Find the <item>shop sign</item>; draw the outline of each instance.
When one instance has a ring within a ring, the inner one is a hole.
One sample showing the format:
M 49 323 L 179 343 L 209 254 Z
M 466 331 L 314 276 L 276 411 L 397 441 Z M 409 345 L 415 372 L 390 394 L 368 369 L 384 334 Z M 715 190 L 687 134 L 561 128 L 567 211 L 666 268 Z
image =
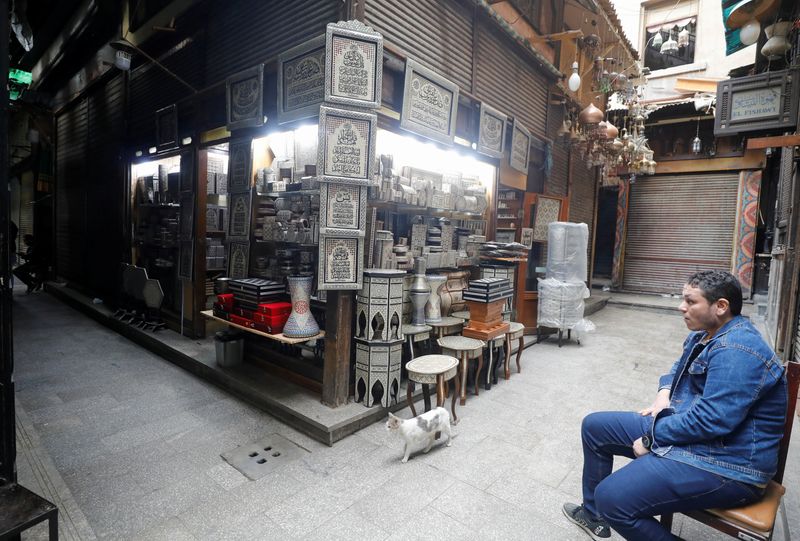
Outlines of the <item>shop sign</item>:
M 247 278 L 249 269 L 249 256 L 250 242 L 246 241 L 230 241 L 228 252 L 228 277 L 236 279 Z
M 452 144 L 454 140 L 459 90 L 457 85 L 423 66 L 412 59 L 407 59 L 406 63 L 403 102 L 400 123 L 400 127 L 415 133 L 443 143 Z
M 156 144 L 158 152 L 166 150 L 173 149 L 178 147 L 178 134 L 177 109 L 175 104 L 156 110 Z
M 794 128 L 797 123 L 798 101 L 799 94 L 798 81 L 800 70 L 795 68 L 776 72 L 768 72 L 756 75 L 725 80 L 718 83 L 714 135 L 722 136 L 754 131 L 785 129 Z
M 363 254 L 364 240 L 360 238 L 346 238 L 321 236 L 320 252 L 318 274 L 318 290 L 358 290 L 362 288 L 363 265 Z
M 354 236 L 359 237 L 364 236 L 366 224 L 367 192 L 368 187 L 324 182 L 320 184 L 320 232 L 325 235 L 344 236 Z
M 251 181 L 250 177 L 251 167 L 251 140 L 249 138 L 239 140 L 231 141 L 229 148 L 229 164 L 228 177 L 229 181 L 228 190 L 229 193 L 239 193 L 250 190 Z
M 504 148 L 505 134 L 507 119 L 506 115 L 484 103 L 481 103 L 479 117 L 479 138 L 477 146 L 477 151 L 486 155 L 498 158 L 502 157 Z
M 363 185 L 370 185 L 375 158 L 375 136 L 377 124 L 376 114 L 338 109 L 321 106 L 320 111 L 318 154 L 317 163 L 321 181 L 337 182 L 346 184 Z
M 509 156 L 509 163 L 510 167 L 518 171 L 527 175 L 529 162 L 531 138 L 530 132 L 516 120 L 514 120 L 512 131 L 511 146 Z
M 193 255 L 194 241 L 180 241 L 179 265 L 178 274 L 181 279 L 189 281 L 192 280 L 193 262 Z
M 357 20 L 327 24 L 325 43 L 325 102 L 365 108 L 376 109 L 381 106 L 383 55 L 383 39 L 381 34 Z
M 227 123 L 227 129 L 231 131 L 242 128 L 260 126 L 264 123 L 263 106 L 263 74 L 264 68 L 263 63 L 259 65 L 242 71 L 227 78 L 226 83 Z
M 305 118 L 317 116 L 325 95 L 325 36 L 320 36 L 279 54 L 278 61 L 277 81 L 278 100 L 277 115 L 279 124 Z
M 249 238 L 250 228 L 251 192 L 243 192 L 229 195 L 230 202 L 228 235 L 232 237 L 238 237 Z

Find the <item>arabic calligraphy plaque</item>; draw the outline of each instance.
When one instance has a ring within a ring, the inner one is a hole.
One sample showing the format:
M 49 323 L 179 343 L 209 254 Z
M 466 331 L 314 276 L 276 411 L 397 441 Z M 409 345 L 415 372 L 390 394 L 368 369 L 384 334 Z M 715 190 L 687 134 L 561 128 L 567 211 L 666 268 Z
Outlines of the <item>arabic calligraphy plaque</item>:
M 366 108 L 378 109 L 381 104 L 381 93 L 383 61 L 383 39 L 381 35 L 358 20 L 328 24 L 326 29 L 325 96 L 326 102 Z
M 457 85 L 411 59 L 406 60 L 404 92 L 400 127 L 437 141 L 452 144 L 454 140 L 459 90 Z
M 319 105 L 323 102 L 325 90 L 325 36 L 320 36 L 284 52 L 279 55 L 277 76 L 278 80 L 278 103 L 277 114 L 279 124 L 303 118 L 317 116 L 319 112 Z
M 321 233 L 329 235 L 346 236 L 363 236 L 366 225 L 366 211 L 367 187 L 332 183 L 320 183 L 320 221 Z
M 477 146 L 477 151 L 486 155 L 494 157 L 502 157 L 504 148 L 505 134 L 507 119 L 506 115 L 495 109 L 481 102 L 479 124 L 479 140 Z
M 240 128 L 261 126 L 264 122 L 263 111 L 263 63 L 259 65 L 242 71 L 231 76 L 226 81 L 227 119 L 227 129 L 232 131 Z
M 531 140 L 530 132 L 516 120 L 513 122 L 511 146 L 509 157 L 509 165 L 514 169 L 527 175 L 528 169 Z
M 229 245 L 228 264 L 228 276 L 235 279 L 248 277 L 249 265 L 249 242 L 230 241 Z
M 318 274 L 318 290 L 356 290 L 362 288 L 363 262 L 363 238 L 349 238 L 329 237 L 321 236 L 321 241 Z
M 231 237 L 248 237 L 250 230 L 250 219 L 251 195 L 248 191 L 244 193 L 232 194 L 230 197 L 229 226 L 228 233 Z
M 318 155 L 317 163 L 321 171 L 321 180 L 360 185 L 368 185 L 372 176 L 375 152 L 375 137 L 377 118 L 375 114 L 342 110 L 321 106 L 320 113 Z

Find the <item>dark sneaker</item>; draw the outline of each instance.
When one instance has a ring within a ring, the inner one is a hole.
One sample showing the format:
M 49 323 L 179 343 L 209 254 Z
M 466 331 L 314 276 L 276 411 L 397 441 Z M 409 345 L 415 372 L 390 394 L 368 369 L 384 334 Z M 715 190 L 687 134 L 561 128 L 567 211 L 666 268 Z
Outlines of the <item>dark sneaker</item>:
M 584 530 L 590 536 L 595 540 L 610 538 L 611 534 L 610 527 L 606 521 L 592 519 L 582 506 L 569 503 L 565 503 L 563 507 L 563 511 L 566 517 L 572 522 Z

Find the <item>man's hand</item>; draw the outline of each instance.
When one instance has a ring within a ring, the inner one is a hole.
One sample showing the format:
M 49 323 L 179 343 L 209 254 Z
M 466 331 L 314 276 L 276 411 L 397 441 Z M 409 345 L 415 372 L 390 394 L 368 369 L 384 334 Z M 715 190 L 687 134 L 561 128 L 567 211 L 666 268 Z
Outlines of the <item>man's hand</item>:
M 634 454 L 637 458 L 642 456 L 650 452 L 649 450 L 645 448 L 642 442 L 642 438 L 641 437 L 634 441 L 632 446 Z
M 664 409 L 669 406 L 670 401 L 669 394 L 669 389 L 664 389 L 659 391 L 653 404 L 649 407 L 644 409 L 639 412 L 642 416 L 647 416 L 649 415 L 655 417 L 658 413 Z

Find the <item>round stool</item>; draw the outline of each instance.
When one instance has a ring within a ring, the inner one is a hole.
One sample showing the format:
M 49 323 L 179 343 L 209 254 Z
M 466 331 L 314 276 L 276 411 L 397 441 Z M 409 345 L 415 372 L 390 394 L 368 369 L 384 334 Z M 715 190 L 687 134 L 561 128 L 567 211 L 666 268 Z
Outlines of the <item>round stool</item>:
M 435 337 L 439 338 L 451 334 L 460 333 L 464 323 L 462 319 L 450 316 L 441 317 L 441 321 L 428 323 L 430 325 L 434 328 Z
M 430 333 L 433 328 L 429 325 L 423 325 L 403 324 L 401 329 L 404 336 L 407 337 L 408 346 L 411 360 L 415 357 L 413 348 L 414 336 L 422 334 L 428 334 L 428 338 L 430 337 Z
M 509 322 L 510 326 L 510 330 L 506 334 L 506 355 L 505 376 L 506 380 L 510 378 L 510 365 L 511 345 L 513 340 L 518 340 L 518 349 L 516 357 L 516 363 L 519 374 L 521 371 L 521 367 L 520 360 L 524 345 L 524 326 L 522 323 L 514 322 Z
M 458 361 L 455 357 L 444 355 L 424 355 L 406 363 L 406 369 L 408 373 L 407 394 L 407 402 L 412 414 L 416 417 L 416 412 L 413 401 L 414 384 L 419 383 L 423 385 L 423 394 L 425 405 L 425 412 L 431 409 L 429 389 L 429 385 L 436 384 L 437 407 L 443 407 L 445 399 L 445 382 L 455 377 L 455 385 L 451 402 L 452 423 L 457 424 L 458 420 L 455 410 L 456 397 L 459 386 Z
M 454 352 L 454 356 L 459 357 L 461 366 L 460 404 L 464 405 L 466 401 L 466 390 L 467 370 L 468 360 L 476 358 L 479 360 L 475 380 L 475 395 L 479 394 L 478 384 L 479 376 L 483 363 L 482 357 L 483 349 L 486 344 L 481 340 L 460 336 L 445 336 L 436 340 L 444 352 Z
M 469 321 L 470 317 L 470 313 L 467 309 L 463 311 L 459 311 L 453 312 L 451 313 L 451 317 L 457 318 L 461 319 L 465 321 Z

